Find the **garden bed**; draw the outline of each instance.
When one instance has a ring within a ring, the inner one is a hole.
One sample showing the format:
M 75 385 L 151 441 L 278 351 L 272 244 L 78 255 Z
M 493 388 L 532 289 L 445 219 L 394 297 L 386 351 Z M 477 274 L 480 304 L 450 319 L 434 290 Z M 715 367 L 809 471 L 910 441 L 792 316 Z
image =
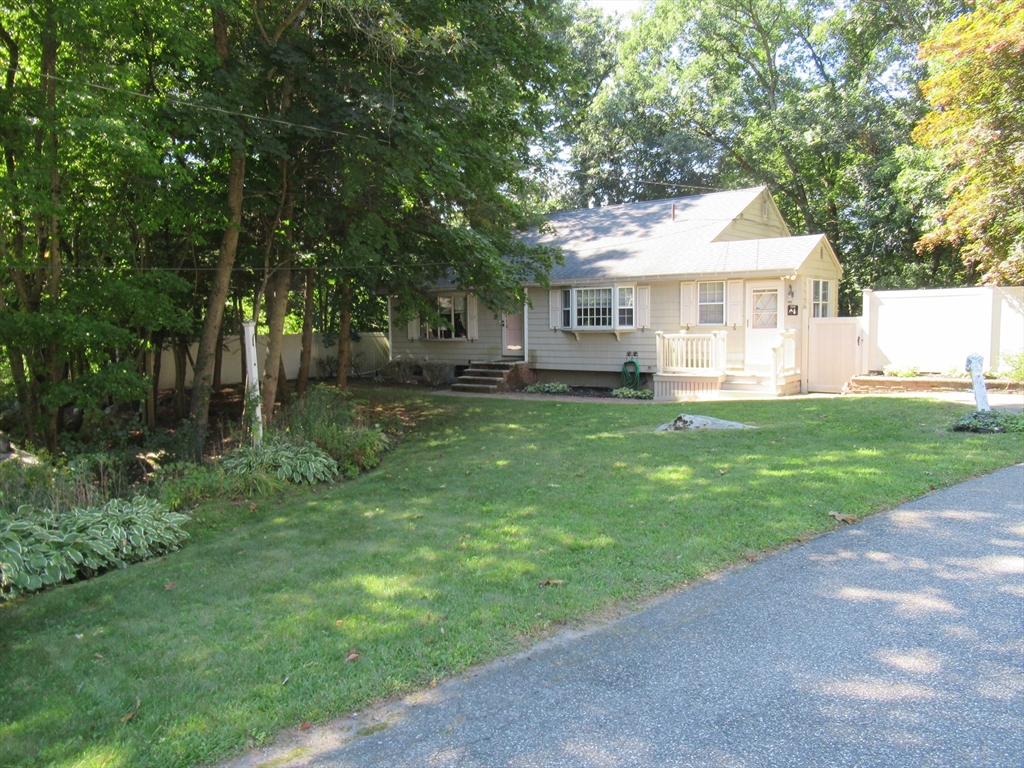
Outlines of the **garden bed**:
M 862 393 L 922 391 L 972 391 L 972 384 L 970 378 L 933 375 L 922 375 L 911 377 L 905 377 L 882 375 L 863 375 L 852 377 L 847 391 L 854 394 Z M 1024 392 L 1024 383 L 1013 381 L 1009 379 L 987 379 L 986 384 L 987 391 L 998 392 Z

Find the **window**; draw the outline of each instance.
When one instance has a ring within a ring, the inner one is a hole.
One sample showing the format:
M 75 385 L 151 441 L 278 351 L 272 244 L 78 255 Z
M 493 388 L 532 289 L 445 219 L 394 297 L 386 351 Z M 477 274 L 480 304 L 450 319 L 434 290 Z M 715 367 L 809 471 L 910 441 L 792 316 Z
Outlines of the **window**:
M 572 324 L 572 309 L 571 307 L 572 293 L 571 289 L 566 288 L 561 290 L 562 301 L 561 308 L 561 326 L 564 328 L 570 328 Z
M 613 327 L 612 302 L 612 288 L 596 288 L 594 289 L 577 289 L 575 293 L 576 301 L 576 327 L 583 328 L 609 328 Z
M 453 294 L 437 296 L 437 310 L 441 321 L 435 326 L 431 326 L 426 323 L 422 326 L 424 338 L 431 339 L 463 339 L 467 337 L 467 300 L 465 294 Z
M 715 282 L 704 282 L 698 283 L 698 323 L 704 325 L 725 325 L 725 281 L 719 281 Z
M 617 289 L 618 297 L 618 302 L 617 306 L 618 310 L 617 325 L 621 327 L 634 327 L 634 288 L 630 286 L 628 287 L 620 287 Z
M 823 280 L 812 280 L 812 317 L 830 317 L 830 302 L 829 281 Z

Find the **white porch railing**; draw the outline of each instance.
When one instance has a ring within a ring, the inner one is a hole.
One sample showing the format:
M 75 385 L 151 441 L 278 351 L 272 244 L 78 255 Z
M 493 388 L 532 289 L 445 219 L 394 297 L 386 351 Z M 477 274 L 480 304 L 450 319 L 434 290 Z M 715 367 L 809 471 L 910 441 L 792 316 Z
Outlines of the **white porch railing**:
M 726 366 L 726 332 L 718 332 L 707 334 L 665 334 L 659 331 L 656 336 L 658 374 L 695 373 L 723 373 Z
M 771 371 L 773 389 L 778 393 L 780 385 L 786 377 L 796 373 L 796 330 L 788 330 L 780 333 L 777 339 L 771 345 L 772 360 Z

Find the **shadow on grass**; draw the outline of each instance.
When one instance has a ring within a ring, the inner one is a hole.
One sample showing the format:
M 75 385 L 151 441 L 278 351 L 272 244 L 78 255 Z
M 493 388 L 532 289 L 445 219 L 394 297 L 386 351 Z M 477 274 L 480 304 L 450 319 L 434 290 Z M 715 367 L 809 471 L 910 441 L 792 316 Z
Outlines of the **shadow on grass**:
M 374 473 L 315 495 L 302 492 L 275 505 L 206 507 L 199 514 L 209 529 L 181 552 L 0 608 L 0 675 L 6 707 L 0 718 L 0 750 L 5 765 L 192 765 L 217 759 L 303 722 L 322 721 L 518 648 L 560 624 L 579 621 L 613 603 L 655 593 L 756 553 L 835 526 L 829 511 L 862 516 L 954 481 L 1020 460 L 1021 444 L 1015 437 L 951 434 L 944 428 L 964 408 L 924 401 L 868 399 L 708 404 L 700 413 L 759 425 L 760 430 L 653 434 L 652 429 L 680 412 L 679 405 L 624 407 L 615 404 L 439 400 L 431 419 Z M 139 699 L 138 714 L 121 723 Z

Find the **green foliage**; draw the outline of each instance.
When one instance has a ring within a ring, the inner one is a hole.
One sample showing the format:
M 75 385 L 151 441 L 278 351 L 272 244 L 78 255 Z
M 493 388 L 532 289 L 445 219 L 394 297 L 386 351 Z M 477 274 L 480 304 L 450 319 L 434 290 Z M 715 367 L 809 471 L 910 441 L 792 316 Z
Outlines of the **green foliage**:
M 379 464 L 383 455 L 391 447 L 391 441 L 379 427 L 360 427 L 348 431 L 344 436 L 344 441 L 337 453 L 342 472 L 345 477 L 351 479 L 359 475 L 361 471 L 372 469 Z
M 270 437 L 256 446 L 244 446 L 224 456 L 221 461 L 227 475 L 250 476 L 272 474 L 283 480 L 293 483 L 307 482 L 311 484 L 331 481 L 338 473 L 338 463 L 315 444 L 307 442 L 292 442 Z
M 1024 433 L 1024 413 L 1007 413 L 999 411 L 991 410 L 987 411 L 975 411 L 967 414 L 957 419 L 949 429 L 960 432 L 996 433 L 1003 432 Z
M 938 255 L 920 255 L 913 249 L 924 221 L 913 203 L 895 192 L 903 165 L 898 156 L 924 106 L 916 85 L 921 76 L 916 47 L 928 30 L 961 12 L 961 3 L 944 0 L 900 0 L 885 4 L 863 0 L 838 5 L 807 0 L 662 0 L 647 4 L 618 48 L 618 64 L 611 76 L 594 82 L 595 98 L 573 141 L 566 204 L 577 207 L 696 193 L 705 189 L 768 185 L 794 234 L 825 232 L 843 256 L 844 272 L 840 297 L 843 314 L 857 311 L 861 287 L 911 287 L 958 279 L 960 274 Z
M 53 510 L 58 513 L 77 506 L 92 506 L 101 505 L 109 499 L 112 484 L 120 491 L 126 490 L 118 469 L 114 468 L 115 479 L 111 478 L 106 456 L 102 454 L 84 455 L 71 462 L 60 461 L 52 463 L 49 455 L 44 451 L 39 454 L 35 463 L 28 463 L 17 460 L 10 460 L 0 463 L 0 513 L 12 514 L 22 505 Z
M 383 454 L 389 449 L 391 442 L 379 423 L 370 424 L 360 410 L 360 404 L 350 398 L 349 393 L 327 385 L 318 385 L 310 390 L 307 396 L 279 412 L 273 427 L 274 432 L 283 436 L 290 441 L 306 441 L 314 444 L 337 462 L 338 469 L 347 478 L 355 477 L 362 471 L 377 466 Z
M 178 548 L 188 535 L 181 527 L 188 516 L 172 512 L 158 501 L 136 496 L 133 500 L 112 500 L 99 508 L 72 509 L 60 515 L 48 510 L 36 510 L 24 505 L 14 515 L 0 514 L 0 597 L 8 598 L 78 578 L 86 578 L 114 567 L 123 567 Z
M 454 374 L 454 367 L 448 363 L 424 360 L 419 363 L 422 374 L 430 386 L 435 387 L 439 387 L 450 383 Z
M 566 384 L 558 382 L 550 382 L 548 383 L 538 383 L 527 386 L 523 388 L 524 392 L 532 394 L 568 394 L 572 389 Z
M 383 366 L 377 373 L 374 379 L 383 383 L 392 384 L 405 384 L 410 382 L 418 366 L 417 362 L 410 358 L 403 358 L 399 357 L 391 360 Z
M 652 390 L 637 389 L 626 387 L 622 387 L 612 391 L 612 396 L 617 398 L 628 399 L 651 400 L 655 396 Z
M 921 57 L 929 64 L 930 76 L 920 84 L 932 107 L 913 132 L 915 140 L 934 151 L 949 174 L 945 180 L 946 206 L 919 244 L 925 252 L 950 245 L 958 247 L 962 259 L 988 282 L 1019 284 L 1024 280 L 1024 212 L 1019 204 L 1024 194 L 1024 53 L 1024 13 L 1019 0 L 982 0 L 972 12 L 963 15 L 942 28 L 921 46 Z
M 1006 355 L 1002 357 L 1000 372 L 1012 381 L 1019 383 L 1024 383 L 1024 350 L 1019 352 Z
M 883 368 L 883 375 L 904 378 L 911 378 L 919 376 L 920 370 L 915 366 L 902 366 L 888 365 Z

